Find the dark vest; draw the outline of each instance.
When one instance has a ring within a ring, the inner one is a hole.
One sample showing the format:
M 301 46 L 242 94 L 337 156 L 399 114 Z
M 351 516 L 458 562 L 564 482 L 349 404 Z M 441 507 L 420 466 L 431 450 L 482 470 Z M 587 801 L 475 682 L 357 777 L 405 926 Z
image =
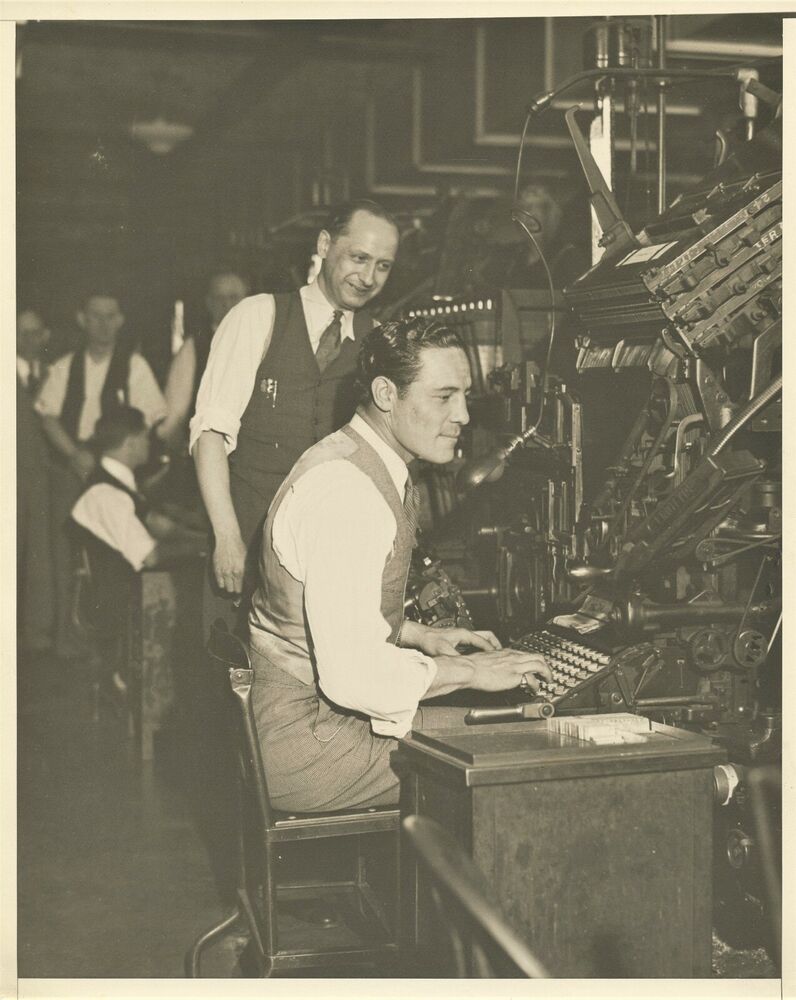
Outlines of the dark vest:
M 85 400 L 85 347 L 74 352 L 70 365 L 66 392 L 60 418 L 61 425 L 73 439 L 77 439 L 80 417 Z M 101 393 L 100 402 L 100 410 L 103 414 L 121 401 L 128 405 L 129 399 L 129 380 L 131 348 L 117 343 L 111 359 Z
M 122 555 L 83 526 L 73 522 L 78 540 L 83 545 L 88 559 L 92 582 L 81 597 L 80 614 L 86 624 L 103 634 L 111 635 L 115 630 L 125 628 L 135 572 Z M 97 484 L 106 483 L 133 498 L 137 518 L 143 521 L 150 508 L 147 499 L 114 477 L 98 464 L 86 483 L 84 493 Z
M 241 420 L 236 449 L 229 458 L 233 473 L 257 489 L 259 472 L 286 475 L 305 450 L 350 419 L 356 407 L 354 380 L 360 342 L 373 325 L 370 316 L 359 311 L 354 317 L 355 340 L 344 339 L 338 357 L 321 374 L 310 342 L 299 292 L 276 294 L 274 328 L 268 350 L 257 371 L 252 395 Z
M 260 564 L 260 586 L 253 596 L 250 618 L 250 634 L 252 645 L 263 653 L 271 663 L 308 684 L 313 683 L 311 641 L 306 629 L 302 584 L 287 572 L 273 553 L 272 530 L 274 517 L 287 490 L 308 470 L 325 462 L 343 459 L 348 460 L 370 478 L 389 506 L 396 520 L 396 534 L 392 552 L 385 561 L 381 584 L 381 612 L 390 627 L 389 641 L 394 643 L 404 617 L 404 598 L 410 562 L 415 539 L 407 520 L 402 501 L 384 463 L 373 447 L 348 425 L 316 444 L 304 454 L 277 494 L 266 518 Z

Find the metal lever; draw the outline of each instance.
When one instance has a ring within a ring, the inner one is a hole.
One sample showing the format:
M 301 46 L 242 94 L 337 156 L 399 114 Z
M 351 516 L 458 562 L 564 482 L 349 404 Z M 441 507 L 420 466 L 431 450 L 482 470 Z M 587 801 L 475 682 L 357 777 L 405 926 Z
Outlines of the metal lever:
M 516 720 L 522 720 L 548 718 L 553 716 L 555 712 L 555 706 L 550 702 L 531 703 L 519 704 L 514 706 L 497 708 L 475 708 L 467 712 L 464 719 L 466 725 L 488 724 Z
M 568 109 L 564 116 L 590 192 L 590 200 L 603 234 L 599 242 L 603 246 L 613 255 L 638 248 L 640 244 L 623 218 L 612 191 L 608 186 L 575 119 L 579 106 L 577 105 Z

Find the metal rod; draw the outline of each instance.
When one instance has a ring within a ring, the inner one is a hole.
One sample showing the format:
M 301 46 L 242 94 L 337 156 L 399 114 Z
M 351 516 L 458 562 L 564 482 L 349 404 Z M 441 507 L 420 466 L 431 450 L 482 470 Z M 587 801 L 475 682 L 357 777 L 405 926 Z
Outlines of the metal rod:
M 666 697 L 654 697 L 638 699 L 635 703 L 635 708 L 650 708 L 685 705 L 693 704 L 695 706 L 715 707 L 716 699 L 707 699 L 703 696 L 695 695 L 682 695 Z
M 666 131 L 665 124 L 666 102 L 666 81 L 660 80 L 658 87 L 657 105 L 658 119 L 657 123 L 658 133 L 658 147 L 657 151 L 658 169 L 658 213 L 662 214 L 666 207 Z M 657 68 L 661 70 L 665 69 L 666 59 L 667 15 L 656 15 L 655 19 L 657 31 Z
M 767 655 L 770 654 L 773 645 L 782 623 L 782 611 L 780 611 L 775 627 L 773 631 L 766 650 Z
M 528 114 L 533 116 L 547 109 L 558 96 L 575 85 L 587 80 L 612 79 L 649 79 L 675 82 L 696 79 L 728 77 L 734 79 L 736 72 L 741 66 L 707 70 L 670 68 L 664 70 L 648 67 L 628 67 L 600 68 L 580 72 L 566 79 L 557 87 L 552 90 L 537 94 L 528 107 Z
M 465 725 L 490 724 L 507 721 L 549 718 L 555 714 L 555 706 L 550 702 L 535 702 L 521 704 L 509 707 L 483 708 L 475 708 L 468 711 L 464 717 Z

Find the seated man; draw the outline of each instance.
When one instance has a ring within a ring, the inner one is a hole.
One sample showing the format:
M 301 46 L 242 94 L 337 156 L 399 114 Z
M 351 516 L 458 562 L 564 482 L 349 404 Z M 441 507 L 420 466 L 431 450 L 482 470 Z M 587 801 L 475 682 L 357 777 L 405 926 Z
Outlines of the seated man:
M 398 801 L 398 779 L 390 766 L 390 753 L 409 729 L 463 723 L 463 709 L 418 706 L 419 702 L 464 688 L 495 692 L 524 685 L 533 691 L 550 672 L 541 655 L 502 649 L 493 634 L 462 629 L 433 629 L 403 618 L 404 596 L 416 520 L 416 492 L 409 479 L 407 465 L 414 458 L 441 464 L 451 461 L 461 429 L 468 420 L 466 397 L 471 381 L 467 357 L 456 334 L 435 321 L 406 320 L 378 326 L 364 339 L 359 358 L 360 404 L 351 422 L 307 450 L 294 467 L 270 507 L 263 532 L 259 586 L 253 598 L 250 620 L 251 655 L 255 674 L 253 701 L 272 801 L 276 808 L 307 811 L 390 804 Z M 456 647 L 469 647 L 472 651 L 461 655 Z
M 79 525 L 92 576 L 90 606 L 87 610 L 99 641 L 115 642 L 126 630 L 126 617 L 132 581 L 136 572 L 161 565 L 176 558 L 192 555 L 202 555 L 206 550 L 205 533 L 184 527 L 170 517 L 150 509 L 147 501 L 137 488 L 135 471 L 147 462 L 149 454 L 149 434 L 143 413 L 135 408 L 119 405 L 106 411 L 98 418 L 92 443 L 99 461 L 90 475 L 85 489 L 72 509 L 72 520 Z

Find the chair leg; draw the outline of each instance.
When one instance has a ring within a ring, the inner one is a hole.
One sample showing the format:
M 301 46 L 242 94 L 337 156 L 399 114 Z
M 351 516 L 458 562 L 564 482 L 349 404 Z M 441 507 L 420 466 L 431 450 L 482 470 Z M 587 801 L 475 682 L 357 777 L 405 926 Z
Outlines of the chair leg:
M 195 941 L 187 953 L 185 960 L 185 973 L 187 978 L 200 978 L 200 967 L 201 955 L 204 948 L 222 936 L 241 916 L 240 910 L 237 906 L 219 922 L 202 933 Z
M 239 905 L 246 918 L 250 933 L 250 940 L 256 953 L 258 968 L 258 977 L 263 978 L 269 978 L 272 964 L 270 955 L 266 953 L 254 909 L 248 891 L 238 888 Z

